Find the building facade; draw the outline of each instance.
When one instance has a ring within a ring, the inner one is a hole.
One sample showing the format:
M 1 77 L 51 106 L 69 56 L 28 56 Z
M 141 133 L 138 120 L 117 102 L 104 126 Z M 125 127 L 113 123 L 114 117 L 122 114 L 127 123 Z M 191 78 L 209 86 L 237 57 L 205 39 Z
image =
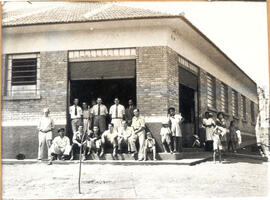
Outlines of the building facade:
M 127 105 L 128 99 L 133 99 L 143 115 L 146 119 L 147 127 L 153 134 L 159 144 L 159 152 L 161 149 L 159 133 L 162 119 L 166 118 L 168 108 L 173 107 L 184 116 L 183 132 L 184 146 L 190 147 L 193 134 L 200 134 L 202 118 L 205 111 L 213 111 L 215 118 L 218 111 L 225 112 L 228 127 L 230 120 L 235 119 L 239 122 L 239 126 L 242 133 L 243 145 L 256 143 L 255 130 L 256 117 L 258 113 L 257 85 L 239 67 L 182 15 L 174 16 L 141 9 L 125 7 L 118 4 L 88 3 L 65 3 L 57 8 L 66 7 L 65 12 L 71 13 L 70 17 L 80 6 L 81 15 L 75 15 L 67 20 L 62 12 L 59 18 L 59 9 L 52 8 L 42 12 L 36 12 L 11 17 L 4 13 L 2 28 L 3 36 L 2 71 L 2 158 L 13 158 L 19 153 L 25 154 L 27 158 L 37 158 L 38 134 L 36 127 L 44 107 L 49 107 L 57 127 L 65 127 L 69 130 L 70 123 L 68 109 L 75 97 L 88 103 L 99 96 L 103 97 L 104 103 L 108 106 L 112 105 L 114 97 L 118 96 L 122 104 Z

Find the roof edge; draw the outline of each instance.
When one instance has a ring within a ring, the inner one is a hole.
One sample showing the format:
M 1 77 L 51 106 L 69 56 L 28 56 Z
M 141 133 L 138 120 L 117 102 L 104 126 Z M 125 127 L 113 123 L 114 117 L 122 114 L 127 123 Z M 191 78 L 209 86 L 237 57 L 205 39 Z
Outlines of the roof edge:
M 201 36 L 208 42 L 220 53 L 228 60 L 238 69 L 246 76 L 248 77 L 251 82 L 253 82 L 256 86 L 257 88 L 257 83 L 248 75 L 228 56 L 213 42 L 204 34 L 194 25 L 185 17 L 183 15 L 179 15 L 179 19 L 180 18 L 186 23 L 195 31 Z

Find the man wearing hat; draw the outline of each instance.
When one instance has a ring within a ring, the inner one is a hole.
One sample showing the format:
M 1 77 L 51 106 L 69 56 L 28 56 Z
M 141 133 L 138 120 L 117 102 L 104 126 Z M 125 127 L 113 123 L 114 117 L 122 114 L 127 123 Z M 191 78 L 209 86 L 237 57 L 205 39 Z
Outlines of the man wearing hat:
M 52 164 L 52 160 L 56 157 L 61 158 L 63 160 L 64 160 L 69 156 L 71 149 L 70 141 L 68 137 L 66 136 L 65 135 L 65 129 L 63 128 L 59 128 L 58 130 L 59 136 L 55 137 L 52 143 L 52 145 L 50 149 L 51 155 L 52 156 L 48 164 L 50 165 Z
M 38 136 L 39 140 L 38 156 L 38 160 L 42 160 L 44 156 L 44 150 L 46 144 L 48 151 L 48 156 L 49 160 L 51 156 L 50 152 L 50 148 L 52 143 L 52 132 L 54 128 L 54 123 L 53 119 L 49 116 L 50 111 L 49 108 L 44 108 L 43 112 L 44 114 L 44 115 L 40 120 L 37 128 L 39 132 Z

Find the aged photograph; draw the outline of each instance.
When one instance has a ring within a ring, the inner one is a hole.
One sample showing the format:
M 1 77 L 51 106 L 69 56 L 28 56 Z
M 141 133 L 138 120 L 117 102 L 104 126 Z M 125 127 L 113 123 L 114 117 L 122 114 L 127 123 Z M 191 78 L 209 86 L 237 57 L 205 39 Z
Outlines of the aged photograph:
M 270 193 L 269 174 L 269 87 L 267 9 L 267 1 L 209 1 L 197 2 L 169 1 L 163 2 L 109 1 L 1 1 L 2 30 L 1 81 L 1 135 L 2 199 L 130 199 L 239 198 L 268 198 Z

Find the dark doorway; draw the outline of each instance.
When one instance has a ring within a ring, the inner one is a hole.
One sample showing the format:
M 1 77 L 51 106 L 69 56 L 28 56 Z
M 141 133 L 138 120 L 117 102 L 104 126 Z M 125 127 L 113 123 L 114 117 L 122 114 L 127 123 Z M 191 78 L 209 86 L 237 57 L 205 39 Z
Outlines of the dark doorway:
M 131 99 L 136 103 L 136 80 L 135 78 L 132 78 L 128 79 L 114 79 L 92 80 L 78 80 L 70 81 L 70 101 L 72 105 L 72 103 L 74 98 L 78 98 L 80 100 L 80 104 L 83 102 L 88 102 L 86 103 L 90 104 L 92 100 L 96 100 L 98 98 L 96 97 L 101 97 L 103 101 L 103 104 L 105 104 L 109 110 L 110 106 L 114 104 L 114 98 L 117 97 L 120 99 L 120 103 L 126 107 L 128 103 L 128 100 Z
M 183 141 L 183 146 L 186 147 L 191 147 L 192 145 L 193 139 L 192 137 L 194 133 L 195 129 L 195 93 L 194 89 L 188 87 L 182 84 L 179 84 L 179 110 L 182 115 L 184 118 L 185 119 L 182 125 Z

